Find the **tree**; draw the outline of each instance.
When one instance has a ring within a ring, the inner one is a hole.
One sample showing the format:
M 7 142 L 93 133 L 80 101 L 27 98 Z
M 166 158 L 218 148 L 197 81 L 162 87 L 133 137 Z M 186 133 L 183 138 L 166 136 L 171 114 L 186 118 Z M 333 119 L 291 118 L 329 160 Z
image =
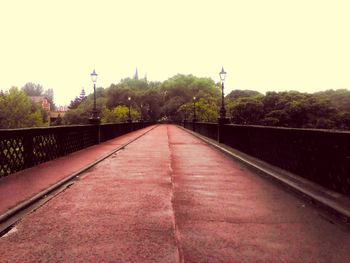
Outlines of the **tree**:
M 79 97 L 75 97 L 75 99 L 73 100 L 71 100 L 70 105 L 67 107 L 70 109 L 77 109 L 78 107 L 81 103 L 81 101 Z
M 84 111 L 84 109 L 82 108 L 78 108 L 76 109 L 72 109 L 66 112 L 63 118 L 62 119 L 63 124 L 68 125 L 87 124 L 89 123 L 89 118 L 91 115 L 89 111 Z
M 181 121 L 184 117 L 183 115 L 187 106 L 185 106 L 180 110 L 182 105 L 186 105 L 187 103 L 191 103 L 194 96 L 198 98 L 204 98 L 210 100 L 209 104 L 211 105 L 213 101 L 218 107 L 218 100 L 220 97 L 220 91 L 214 81 L 208 78 L 198 78 L 192 75 L 183 75 L 179 74 L 167 80 L 163 83 L 160 91 L 163 95 L 164 103 L 162 109 L 162 115 L 167 117 L 171 120 L 176 121 Z
M 0 121 L 0 128 L 7 129 L 17 128 L 34 127 L 39 127 L 48 126 L 48 123 L 46 121 L 48 117 L 46 112 L 38 105 L 31 101 L 28 97 L 23 91 L 19 91 L 16 87 L 12 87 L 9 91 L 5 96 L 0 96 L 0 110 L 1 114 Z
M 84 124 L 88 124 L 89 122 L 89 118 L 91 117 L 93 106 L 93 96 L 92 94 L 88 95 L 85 100 L 80 103 L 78 107 L 74 109 L 70 109 L 69 112 L 68 110 L 62 119 L 63 124 L 68 125 Z M 100 88 L 99 88 L 97 89 L 96 90 L 96 107 L 98 112 L 100 113 L 101 111 L 105 106 L 107 102 L 107 98 L 105 97 L 105 93 L 104 89 Z
M 51 110 L 55 110 L 54 97 L 54 93 L 53 89 L 50 88 L 44 91 L 43 87 L 39 84 L 31 83 L 33 82 L 28 82 L 23 86 L 21 90 L 28 96 L 30 97 L 43 96 L 47 99 L 50 104 L 50 108 Z
M 228 99 L 233 100 L 244 97 L 251 97 L 262 96 L 262 94 L 256 91 L 252 90 L 233 90 L 225 97 Z
M 43 87 L 39 84 L 31 83 L 33 82 L 28 82 L 22 87 L 22 91 L 26 93 L 29 96 L 41 96 L 43 93 Z M 53 97 L 52 98 L 53 100 Z
M 129 110 L 128 106 L 120 105 L 111 110 L 107 109 L 109 108 L 104 108 L 102 111 L 102 117 L 101 119 L 102 123 L 119 123 L 126 122 L 129 118 Z M 132 120 L 135 121 L 139 119 L 140 115 L 140 114 L 136 109 L 132 108 L 130 110 L 130 115 Z
M 125 78 L 105 89 L 100 88 L 96 89 L 97 107 L 104 122 L 117 122 L 127 120 L 124 105 L 129 105 L 128 97 L 133 98 L 130 102 L 132 109 L 136 112 L 141 112 L 144 120 L 158 121 L 164 119 L 171 121 L 180 121 L 184 119 L 193 119 L 193 97 L 197 97 L 196 106 L 196 117 L 198 121 L 211 122 L 216 122 L 221 100 L 220 84 L 208 78 L 199 78 L 192 75 L 177 74 L 163 82 L 149 82 L 145 79 Z M 311 128 L 331 128 L 350 129 L 350 92 L 346 90 L 329 91 L 311 94 L 294 91 L 276 92 L 268 92 L 264 95 L 252 90 L 235 90 L 226 96 L 226 108 L 233 122 L 241 124 Z M 82 102 L 82 95 L 74 99 L 70 106 L 72 110 L 62 119 L 65 124 L 80 124 L 87 123 L 93 106 L 93 94 L 88 95 Z M 342 98 L 340 104 L 335 103 Z
M 81 92 L 79 97 L 82 102 L 86 99 L 86 94 L 84 88 L 82 88 Z
M 54 111 L 56 107 L 54 103 L 54 93 L 53 89 L 49 88 L 50 89 L 45 90 L 44 94 L 42 95 L 45 96 L 50 104 L 51 107 L 49 108 L 53 111 Z
M 202 98 L 201 98 L 195 102 L 194 106 L 193 101 L 182 105 L 178 110 L 182 120 L 186 119 L 187 120 L 193 120 L 194 118 L 194 108 L 195 106 L 196 114 L 196 120 L 200 122 L 217 122 L 218 118 L 217 104 L 215 102 Z
M 262 101 L 261 102 L 262 98 L 261 96 L 257 96 L 253 97 L 241 97 L 235 101 L 232 108 L 230 109 L 232 118 L 232 122 L 238 124 L 253 125 L 260 124 L 260 120 L 263 118 L 264 114 L 264 107 Z
M 235 95 L 236 99 L 228 98 L 229 111 L 232 115 L 232 120 L 234 123 L 289 127 L 302 128 L 313 128 L 332 129 L 339 128 L 343 129 L 348 127 L 348 115 L 338 107 L 329 99 L 323 96 L 323 93 L 311 94 L 294 91 L 282 92 L 267 92 L 265 96 L 261 95 L 253 96 L 247 96 L 240 91 L 230 93 Z M 338 94 L 329 91 L 326 93 L 330 93 L 336 98 Z M 341 106 L 344 110 L 346 107 L 346 103 Z M 340 94 L 348 94 L 342 90 Z
M 160 92 L 156 89 L 153 89 L 148 91 L 142 96 L 143 112 L 143 118 L 146 120 L 156 121 L 160 119 L 161 117 L 163 101 L 164 101 L 163 97 Z
M 347 112 L 341 111 L 337 113 L 335 117 L 334 115 L 334 119 L 337 128 L 346 130 L 350 130 L 350 112 Z
M 344 89 L 339 89 L 337 90 L 330 90 L 314 93 L 314 96 L 322 101 L 326 101 L 328 103 L 332 104 L 333 107 L 335 107 L 341 111 L 348 112 L 350 112 L 350 90 Z
M 84 88 L 82 88 L 81 92 L 79 97 L 75 97 L 75 99 L 71 101 L 70 105 L 67 107 L 70 109 L 77 109 L 80 104 L 85 101 L 87 97 L 86 97 Z

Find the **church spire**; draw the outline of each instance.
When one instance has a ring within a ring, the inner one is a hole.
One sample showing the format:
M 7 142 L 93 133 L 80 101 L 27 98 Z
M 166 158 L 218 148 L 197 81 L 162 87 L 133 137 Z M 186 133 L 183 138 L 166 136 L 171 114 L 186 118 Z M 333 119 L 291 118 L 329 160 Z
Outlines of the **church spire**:
M 139 79 L 138 74 L 138 70 L 136 66 L 135 76 L 134 74 L 134 80 L 138 80 Z

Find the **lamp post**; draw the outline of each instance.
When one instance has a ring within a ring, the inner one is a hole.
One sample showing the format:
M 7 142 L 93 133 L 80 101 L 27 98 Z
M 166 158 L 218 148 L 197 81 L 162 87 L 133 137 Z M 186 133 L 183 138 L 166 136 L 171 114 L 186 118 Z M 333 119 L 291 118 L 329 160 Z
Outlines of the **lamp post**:
M 195 133 L 196 129 L 196 98 L 194 95 L 193 100 L 193 116 L 192 125 L 192 129 Z
M 130 123 L 132 122 L 131 115 L 131 97 L 128 97 L 128 101 L 129 103 L 128 107 L 129 109 L 128 114 L 128 118 L 127 122 Z
M 225 124 L 229 122 L 228 118 L 226 118 L 226 112 L 224 100 L 224 83 L 226 75 L 226 71 L 225 73 L 223 66 L 221 72 L 219 72 L 220 77 L 221 81 L 221 94 L 222 92 L 221 101 L 221 106 L 220 111 L 219 124 Z
M 163 98 L 163 105 L 165 105 L 166 99 L 166 95 L 167 97 L 168 92 L 166 89 L 163 94 L 164 95 Z M 166 121 L 167 121 L 166 109 L 165 111 L 164 109 L 164 115 L 162 119 Z
M 89 120 L 91 124 L 98 124 L 100 123 L 100 119 L 98 115 L 98 112 L 96 106 L 96 83 L 98 74 L 95 72 L 95 68 L 91 74 L 90 74 L 92 81 L 94 85 L 94 102 L 92 112 L 92 114 Z
M 193 122 L 196 122 L 197 121 L 196 116 L 196 98 L 194 95 L 193 100 L 193 108 L 194 116 L 193 114 L 194 118 L 193 116 Z

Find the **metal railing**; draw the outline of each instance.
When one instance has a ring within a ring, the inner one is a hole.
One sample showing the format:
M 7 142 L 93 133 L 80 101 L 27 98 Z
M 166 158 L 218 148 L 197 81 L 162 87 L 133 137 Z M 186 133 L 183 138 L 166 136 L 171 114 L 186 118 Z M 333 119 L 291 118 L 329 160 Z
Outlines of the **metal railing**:
M 350 132 L 344 131 L 309 129 L 286 128 L 257 126 L 235 125 L 229 124 L 225 125 L 196 123 L 186 123 L 184 127 L 197 132 L 212 139 L 220 139 L 220 142 L 247 154 L 308 179 L 323 186 L 345 194 L 350 196 Z
M 120 123 L 118 124 L 86 125 L 68 126 L 62 126 L 46 128 L 36 128 L 16 129 L 0 130 L 0 178 L 19 171 L 54 159 L 105 141 L 127 133 L 150 125 L 152 123 Z

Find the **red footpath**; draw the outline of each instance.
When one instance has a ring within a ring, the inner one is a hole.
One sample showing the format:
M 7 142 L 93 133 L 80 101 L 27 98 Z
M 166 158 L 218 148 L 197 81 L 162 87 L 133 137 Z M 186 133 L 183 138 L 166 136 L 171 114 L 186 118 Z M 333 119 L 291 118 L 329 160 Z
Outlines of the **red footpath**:
M 0 216 L 17 206 L 48 188 L 54 185 L 61 180 L 71 175 L 80 171 L 119 148 L 140 136 L 154 127 L 154 126 L 135 131 L 108 141 L 71 154 L 39 165 L 0 179 Z

